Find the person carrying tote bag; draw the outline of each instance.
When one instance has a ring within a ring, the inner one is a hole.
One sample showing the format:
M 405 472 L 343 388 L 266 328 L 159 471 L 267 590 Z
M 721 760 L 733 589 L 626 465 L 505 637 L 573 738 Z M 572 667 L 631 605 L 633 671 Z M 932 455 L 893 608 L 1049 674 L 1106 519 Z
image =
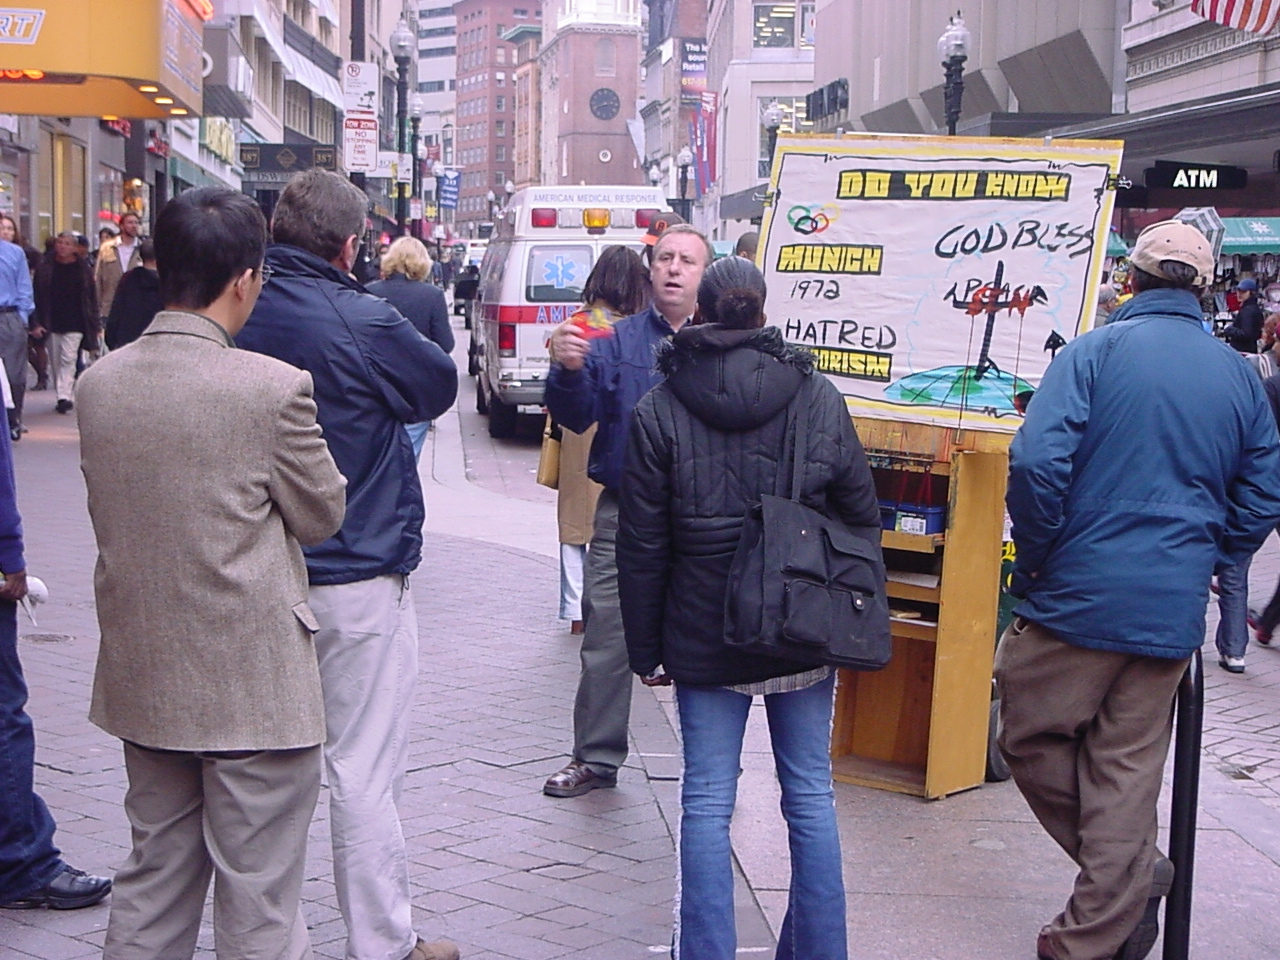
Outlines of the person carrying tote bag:
M 684 751 L 678 904 L 673 957 L 677 960 L 734 960 L 736 947 L 729 825 L 735 798 L 743 734 L 753 695 L 763 693 L 791 841 L 793 879 L 777 957 L 811 960 L 846 960 L 845 906 L 829 753 L 835 671 L 811 657 L 768 656 L 735 648 L 725 640 L 725 608 L 730 572 L 749 509 L 767 496 L 790 490 L 796 442 L 803 442 L 797 502 L 841 523 L 876 564 L 881 561 L 879 513 L 871 472 L 840 393 L 814 371 L 811 355 L 786 343 L 777 328 L 764 326 L 765 282 L 756 267 L 742 258 L 726 258 L 709 267 L 701 282 L 694 324 L 683 327 L 657 362 L 667 378 L 637 405 L 621 489 L 617 548 L 622 611 L 631 668 L 649 685 L 674 682 Z M 803 440 L 788 411 L 807 413 Z

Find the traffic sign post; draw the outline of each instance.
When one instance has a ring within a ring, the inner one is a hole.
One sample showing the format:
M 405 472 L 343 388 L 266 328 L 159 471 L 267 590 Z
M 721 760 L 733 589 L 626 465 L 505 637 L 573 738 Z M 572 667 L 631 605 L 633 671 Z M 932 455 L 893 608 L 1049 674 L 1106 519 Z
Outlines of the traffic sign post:
M 378 123 L 376 119 L 349 116 L 344 119 L 343 130 L 343 160 L 345 168 L 350 172 L 374 173 L 378 164 Z

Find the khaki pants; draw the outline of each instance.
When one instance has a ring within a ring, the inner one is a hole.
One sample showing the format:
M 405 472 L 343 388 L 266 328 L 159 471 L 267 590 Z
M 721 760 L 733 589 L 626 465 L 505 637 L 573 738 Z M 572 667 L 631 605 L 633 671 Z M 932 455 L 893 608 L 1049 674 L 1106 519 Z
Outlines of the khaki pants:
M 109 960 L 176 960 L 194 955 L 210 875 L 214 875 L 214 941 L 218 960 L 310 960 L 312 954 L 307 928 L 300 909 L 300 889 L 304 871 L 307 834 L 320 786 L 321 748 L 227 753 L 198 753 L 151 750 L 126 742 L 124 748 L 129 785 L 124 805 L 133 831 L 133 850 L 115 878 L 103 958 Z
M 1085 649 L 1063 642 L 1041 626 L 1018 617 L 1002 636 L 994 669 L 1000 692 L 1003 729 L 999 742 L 1017 785 L 1044 828 L 1081 869 L 1064 910 L 1048 925 L 1049 940 L 1059 960 L 1104 960 L 1113 956 L 1138 923 L 1150 893 L 1157 850 L 1157 805 L 1171 732 L 1173 698 L 1188 662 Z

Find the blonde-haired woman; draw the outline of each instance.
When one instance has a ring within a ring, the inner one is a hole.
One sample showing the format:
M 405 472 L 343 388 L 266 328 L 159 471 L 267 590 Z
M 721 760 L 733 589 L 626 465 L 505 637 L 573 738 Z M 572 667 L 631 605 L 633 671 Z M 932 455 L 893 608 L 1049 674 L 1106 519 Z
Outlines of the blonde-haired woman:
M 455 343 L 443 290 L 426 281 L 431 274 L 432 262 L 425 246 L 416 237 L 402 236 L 394 241 L 380 263 L 381 279 L 367 285 L 369 292 L 386 300 L 408 319 L 423 336 L 437 344 L 447 355 L 452 353 Z M 431 422 L 406 425 L 413 442 L 415 455 L 419 457 Z

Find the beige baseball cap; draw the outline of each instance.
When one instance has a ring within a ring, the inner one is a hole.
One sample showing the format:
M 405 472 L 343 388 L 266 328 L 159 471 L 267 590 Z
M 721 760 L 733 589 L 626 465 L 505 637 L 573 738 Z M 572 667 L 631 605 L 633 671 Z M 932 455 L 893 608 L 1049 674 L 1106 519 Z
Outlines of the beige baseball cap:
M 1173 261 L 1191 266 L 1197 270 L 1196 286 L 1204 286 L 1211 282 L 1215 266 L 1210 242 L 1196 227 L 1182 221 L 1168 220 L 1151 224 L 1140 233 L 1129 259 L 1138 268 L 1155 276 L 1170 279 L 1160 268 L 1161 261 Z

